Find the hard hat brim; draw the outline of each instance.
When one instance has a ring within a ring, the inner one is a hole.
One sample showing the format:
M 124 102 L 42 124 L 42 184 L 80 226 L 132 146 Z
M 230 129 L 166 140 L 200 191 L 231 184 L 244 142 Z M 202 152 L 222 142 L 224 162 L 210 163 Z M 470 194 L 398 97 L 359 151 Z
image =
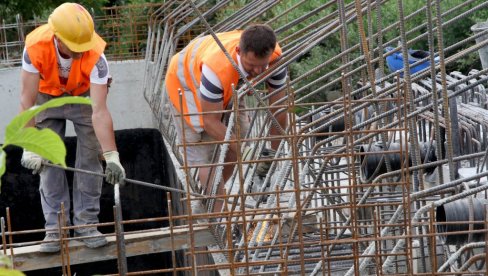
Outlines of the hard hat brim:
M 79 53 L 86 52 L 93 49 L 94 48 L 96 43 L 95 38 L 95 36 L 93 36 L 91 40 L 85 43 L 80 44 L 71 42 L 67 40 L 62 38 L 61 36 L 57 36 L 71 51 Z

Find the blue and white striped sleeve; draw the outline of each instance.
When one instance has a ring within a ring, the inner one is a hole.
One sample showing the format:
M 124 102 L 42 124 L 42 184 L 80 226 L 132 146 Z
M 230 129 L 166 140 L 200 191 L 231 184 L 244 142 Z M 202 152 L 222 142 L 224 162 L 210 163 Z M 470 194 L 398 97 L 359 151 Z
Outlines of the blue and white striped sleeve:
M 223 101 L 223 90 L 222 85 L 220 80 L 214 72 L 207 66 L 203 63 L 202 70 L 200 88 L 200 96 L 207 101 L 216 103 Z
M 286 67 L 281 70 L 277 72 L 271 76 L 267 79 L 267 83 L 272 89 L 276 89 L 280 88 L 285 85 L 287 73 L 287 69 Z

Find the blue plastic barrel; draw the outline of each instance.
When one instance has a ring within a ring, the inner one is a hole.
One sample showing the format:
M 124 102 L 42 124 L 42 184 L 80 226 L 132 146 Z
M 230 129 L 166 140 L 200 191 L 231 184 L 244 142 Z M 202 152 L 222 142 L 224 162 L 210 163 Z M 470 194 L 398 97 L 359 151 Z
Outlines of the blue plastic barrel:
M 394 72 L 402 70 L 404 65 L 403 61 L 403 57 L 401 51 L 399 50 L 390 55 L 386 57 L 386 62 L 390 72 Z M 408 58 L 409 64 L 413 64 L 418 61 L 428 57 L 429 56 L 429 52 L 421 50 L 416 50 L 408 49 Z M 410 68 L 411 75 L 429 67 L 431 61 L 427 60 L 419 64 Z M 384 52 L 389 52 L 393 50 L 393 47 L 386 47 Z M 436 64 L 438 61 L 438 57 L 435 58 Z M 399 75 L 403 77 L 403 71 Z

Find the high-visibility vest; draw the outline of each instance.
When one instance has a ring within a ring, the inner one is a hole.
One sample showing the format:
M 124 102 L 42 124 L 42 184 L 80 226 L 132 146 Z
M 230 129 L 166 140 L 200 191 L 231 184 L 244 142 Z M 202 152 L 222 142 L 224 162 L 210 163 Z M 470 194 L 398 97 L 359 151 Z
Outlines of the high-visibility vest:
M 28 35 L 25 42 L 26 50 L 33 65 L 38 69 L 40 74 L 39 92 L 55 96 L 59 96 L 66 93 L 76 96 L 84 93 L 90 89 L 90 74 L 93 68 L 99 59 L 104 50 L 106 44 L 104 40 L 95 33 L 94 34 L 97 40 L 96 46 L 91 50 L 83 53 L 81 59 L 73 59 L 68 79 L 65 85 L 61 84 L 59 77 L 59 73 L 56 49 L 54 43 L 54 33 L 50 30 L 49 26 L 46 24 L 37 28 Z
M 212 36 L 208 35 L 193 40 L 181 51 L 173 56 L 167 70 L 165 81 L 166 91 L 175 109 L 181 114 L 193 114 L 202 112 L 200 100 L 197 92 L 199 88 L 201 77 L 201 71 L 203 63 L 207 66 L 216 74 L 220 81 L 223 89 L 223 106 L 226 107 L 229 103 L 232 97 L 232 85 L 237 85 L 239 79 L 239 75 L 216 42 Z M 237 56 L 236 47 L 238 46 L 242 31 L 237 30 L 232 32 L 218 33 L 217 36 L 237 65 Z M 191 116 L 184 116 L 187 124 L 197 132 L 203 132 L 203 119 L 201 115 L 193 115 Z M 281 48 L 277 45 L 271 57 L 270 63 L 281 55 Z M 180 105 L 179 89 L 182 94 L 182 108 Z

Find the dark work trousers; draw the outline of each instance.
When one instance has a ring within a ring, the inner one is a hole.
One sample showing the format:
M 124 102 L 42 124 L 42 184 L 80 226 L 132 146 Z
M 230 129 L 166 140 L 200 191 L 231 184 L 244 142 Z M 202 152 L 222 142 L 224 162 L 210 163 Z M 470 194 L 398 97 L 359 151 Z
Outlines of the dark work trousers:
M 72 120 L 77 137 L 77 144 L 75 168 L 102 173 L 102 167 L 99 158 L 100 147 L 93 128 L 92 119 L 92 109 L 90 105 L 80 104 L 68 104 L 60 107 L 50 108 L 40 113 L 35 119 L 36 127 L 40 129 L 47 128 L 54 130 L 63 140 L 65 136 L 66 120 Z M 44 167 L 40 174 L 40 189 L 41 203 L 45 219 L 45 230 L 58 229 L 58 221 L 57 214 L 61 209 L 61 203 L 64 202 L 66 218 L 66 224 L 71 226 L 70 213 L 70 196 L 65 171 L 61 169 L 49 167 Z M 98 216 L 100 209 L 100 199 L 103 180 L 101 177 L 92 175 L 75 172 L 73 180 L 73 225 L 80 225 L 98 223 Z M 38 105 L 42 104 L 55 97 L 43 93 L 39 93 L 36 101 Z M 89 228 L 80 228 L 77 232 L 89 231 Z M 85 92 L 82 96 L 89 96 L 89 92 Z

